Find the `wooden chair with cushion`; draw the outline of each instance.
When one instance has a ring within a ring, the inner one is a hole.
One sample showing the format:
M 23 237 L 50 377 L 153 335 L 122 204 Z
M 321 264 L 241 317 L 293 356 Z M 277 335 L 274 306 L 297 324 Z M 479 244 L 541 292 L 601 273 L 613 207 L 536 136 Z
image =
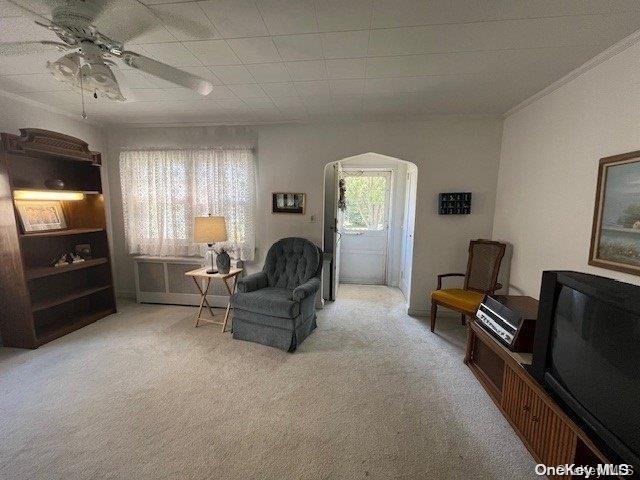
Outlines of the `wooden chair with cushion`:
M 462 322 L 464 325 L 466 316 L 474 316 L 485 294 L 492 294 L 502 287 L 497 281 L 501 262 L 506 250 L 506 244 L 494 241 L 480 239 L 471 241 L 469 247 L 469 254 L 466 274 L 460 273 L 448 273 L 437 276 L 437 290 L 431 293 L 431 330 L 433 333 L 435 325 L 438 305 L 460 313 Z M 442 289 L 442 278 L 455 276 L 465 277 L 463 289 L 456 288 Z

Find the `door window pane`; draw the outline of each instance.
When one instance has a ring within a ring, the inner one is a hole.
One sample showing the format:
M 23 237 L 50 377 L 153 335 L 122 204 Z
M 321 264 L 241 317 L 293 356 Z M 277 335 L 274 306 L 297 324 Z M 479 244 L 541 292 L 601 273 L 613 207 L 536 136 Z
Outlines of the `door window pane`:
M 388 179 L 387 175 L 365 174 L 345 174 L 346 200 L 346 208 L 344 212 L 343 225 L 346 230 L 384 230 L 386 222 L 386 206 Z

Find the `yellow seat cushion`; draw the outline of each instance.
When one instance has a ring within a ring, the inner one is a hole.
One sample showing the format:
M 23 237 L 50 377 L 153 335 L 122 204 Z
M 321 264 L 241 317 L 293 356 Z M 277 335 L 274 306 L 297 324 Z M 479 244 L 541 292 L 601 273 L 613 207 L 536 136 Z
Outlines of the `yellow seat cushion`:
M 484 297 L 484 294 L 473 291 L 461 289 L 443 289 L 439 290 L 433 291 L 431 295 L 432 300 L 455 309 L 458 309 L 469 312 L 475 312 Z

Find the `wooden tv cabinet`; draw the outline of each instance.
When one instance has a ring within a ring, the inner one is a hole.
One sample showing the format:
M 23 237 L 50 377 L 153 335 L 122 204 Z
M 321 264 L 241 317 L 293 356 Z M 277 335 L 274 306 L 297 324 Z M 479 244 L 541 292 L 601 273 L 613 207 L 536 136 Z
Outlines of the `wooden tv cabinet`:
M 611 463 L 594 444 L 583 430 L 570 419 L 558 405 L 539 385 L 523 366 L 531 363 L 531 354 L 512 352 L 496 340 L 472 319 L 469 323 L 466 355 L 464 360 L 528 449 L 537 463 L 551 466 L 571 464 L 592 466 Z M 552 478 L 570 478 L 557 476 Z

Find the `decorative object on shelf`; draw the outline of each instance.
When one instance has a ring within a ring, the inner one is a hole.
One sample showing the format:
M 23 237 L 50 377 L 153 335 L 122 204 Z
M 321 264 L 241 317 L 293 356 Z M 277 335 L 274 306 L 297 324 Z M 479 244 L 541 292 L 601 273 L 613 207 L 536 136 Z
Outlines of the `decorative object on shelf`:
M 632 274 L 640 275 L 640 206 L 640 150 L 628 153 L 602 158 L 599 165 L 591 241 L 589 264 L 600 267 Z
M 65 252 L 53 262 L 52 266 L 56 267 L 60 267 L 85 262 L 85 259 L 74 253 L 69 252 Z
M 440 215 L 471 214 L 471 200 L 472 196 L 471 192 L 453 192 L 451 193 L 440 193 L 438 205 L 439 210 L 438 212 Z
M 274 192 L 272 195 L 272 213 L 281 213 L 304 214 L 305 210 L 306 193 Z
M 209 248 L 205 256 L 205 264 L 210 266 L 205 273 L 209 274 L 213 274 L 218 272 L 214 265 L 213 254 L 213 244 L 227 241 L 227 232 L 225 218 L 222 216 L 212 216 L 210 215 L 206 217 L 195 217 L 194 224 L 194 242 L 207 244 Z
M 228 253 L 230 247 L 226 245 L 221 245 L 214 249 L 216 256 L 216 265 L 219 273 L 224 274 L 228 274 L 230 270 L 231 266 L 231 259 Z
M 16 207 L 19 213 L 24 233 L 56 230 L 63 230 L 67 228 L 67 225 L 60 201 L 15 201 Z
M 48 179 L 44 181 L 45 186 L 49 189 L 56 190 L 62 190 L 65 188 L 65 184 L 63 180 L 62 179 L 58 179 L 52 178 L 53 179 Z
M 80 257 L 85 260 L 87 260 L 92 258 L 91 249 L 91 245 L 89 244 L 77 244 L 74 249 L 76 254 Z
M 344 178 L 339 179 L 339 190 L 338 209 L 344 212 L 345 211 L 347 207 L 346 200 L 346 183 Z

